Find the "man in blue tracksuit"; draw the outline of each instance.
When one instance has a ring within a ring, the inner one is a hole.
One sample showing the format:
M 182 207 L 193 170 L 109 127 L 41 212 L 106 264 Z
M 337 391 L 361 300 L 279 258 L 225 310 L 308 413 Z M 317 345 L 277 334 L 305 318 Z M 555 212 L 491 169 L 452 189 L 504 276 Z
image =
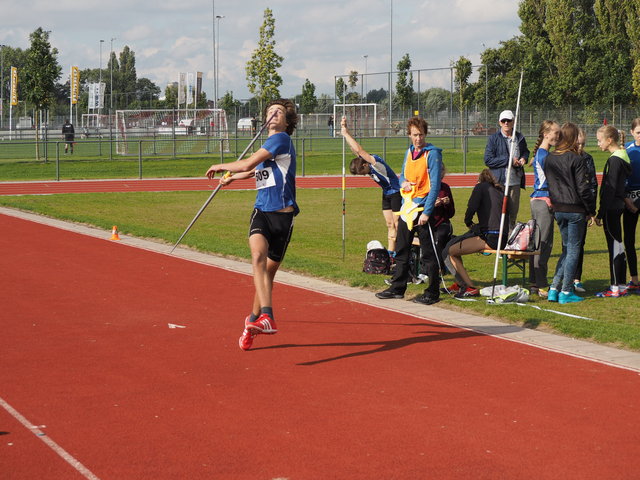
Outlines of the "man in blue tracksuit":
M 509 207 L 510 217 L 509 230 L 515 224 L 519 208 L 520 196 L 520 189 L 525 187 L 524 165 L 528 163 L 529 152 L 525 138 L 520 132 L 514 132 L 514 121 L 515 117 L 512 111 L 506 110 L 499 115 L 500 130 L 488 138 L 484 156 L 484 161 L 499 184 L 508 187 L 510 203 Z M 512 142 L 515 142 L 513 156 L 511 174 L 507 186 L 507 170 Z

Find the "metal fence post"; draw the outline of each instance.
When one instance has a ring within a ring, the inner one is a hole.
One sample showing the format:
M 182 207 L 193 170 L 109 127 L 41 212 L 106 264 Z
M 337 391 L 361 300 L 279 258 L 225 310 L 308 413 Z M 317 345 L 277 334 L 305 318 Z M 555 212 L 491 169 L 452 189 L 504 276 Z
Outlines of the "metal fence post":
M 139 167 L 139 179 L 142 179 L 142 141 L 139 141 L 138 155 Z
M 468 140 L 468 136 L 464 134 L 462 143 L 463 151 L 463 173 L 467 174 L 467 154 Z
M 387 136 L 384 136 L 383 139 L 383 157 L 384 159 L 388 158 L 387 155 Z
M 60 142 L 56 142 L 56 181 L 60 181 L 60 157 L 59 150 Z
M 302 166 L 301 164 L 302 170 L 302 175 L 304 178 L 305 174 L 305 140 L 303 137 L 302 142 Z

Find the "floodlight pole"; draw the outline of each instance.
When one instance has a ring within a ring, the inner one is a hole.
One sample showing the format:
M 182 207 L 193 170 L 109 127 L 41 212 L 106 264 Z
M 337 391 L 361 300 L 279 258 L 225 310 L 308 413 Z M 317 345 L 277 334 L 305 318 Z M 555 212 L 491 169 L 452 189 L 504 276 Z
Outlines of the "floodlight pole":
M 390 0 L 390 60 L 389 83 L 389 120 L 388 118 L 389 127 L 391 130 L 392 114 L 392 83 L 393 61 L 393 0 Z
M 213 97 L 214 108 L 217 108 L 217 94 L 216 96 L 217 87 L 216 74 L 217 76 L 216 55 L 216 25 L 215 4 L 215 0 L 212 0 L 212 39 L 213 61 Z
M 102 44 L 105 42 L 101 38 L 100 43 L 100 52 L 99 73 L 98 98 L 98 113 L 100 116 L 101 112 L 101 101 L 100 103 L 101 97 L 102 69 Z M 100 125 L 99 116 L 98 118 L 98 126 Z
M 117 39 L 118 38 L 112 37 L 110 40 L 111 44 L 110 53 L 110 114 L 112 114 L 113 110 L 113 41 Z
M 215 99 L 215 108 L 217 108 L 217 104 L 219 96 L 219 57 L 220 59 L 219 50 L 220 41 L 219 37 L 220 29 L 220 25 L 219 20 L 226 17 L 223 15 L 216 15 L 217 24 L 216 28 L 217 34 L 216 32 L 217 37 L 216 42 L 216 53 L 215 84 L 215 93 L 214 91 Z
M 366 96 L 368 92 L 367 91 L 366 83 L 367 79 L 367 62 L 368 56 L 367 54 L 363 55 L 363 56 L 365 64 L 365 71 L 363 83 L 364 84 L 363 89 L 363 102 L 366 103 Z

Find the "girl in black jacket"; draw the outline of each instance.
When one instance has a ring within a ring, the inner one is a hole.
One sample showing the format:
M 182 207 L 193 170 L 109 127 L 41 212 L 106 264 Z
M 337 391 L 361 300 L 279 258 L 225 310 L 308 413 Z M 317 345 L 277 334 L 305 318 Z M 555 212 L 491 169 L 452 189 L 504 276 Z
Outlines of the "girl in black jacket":
M 559 141 L 554 151 L 548 155 L 544 165 L 544 171 L 547 179 L 550 199 L 554 209 L 554 216 L 559 228 L 562 240 L 562 253 L 557 264 L 554 277 L 548 295 L 548 300 L 562 304 L 577 302 L 585 300 L 574 293 L 574 281 L 579 255 L 582 236 L 587 216 L 593 217 L 595 213 L 595 197 L 586 179 L 587 177 L 585 163 L 578 153 L 578 127 L 571 123 L 565 123 L 561 129 Z
M 620 135 L 617 129 L 609 125 L 598 128 L 597 134 L 598 146 L 603 151 L 607 151 L 612 154 L 607 161 L 603 170 L 603 175 L 600 192 L 600 206 L 596 220 L 598 225 L 603 225 L 608 247 L 610 272 L 610 288 L 596 294 L 599 297 L 618 297 L 626 295 L 626 270 L 627 264 L 622 235 L 621 219 L 625 206 L 625 189 L 626 181 L 631 173 L 630 161 L 625 149 L 620 147 Z

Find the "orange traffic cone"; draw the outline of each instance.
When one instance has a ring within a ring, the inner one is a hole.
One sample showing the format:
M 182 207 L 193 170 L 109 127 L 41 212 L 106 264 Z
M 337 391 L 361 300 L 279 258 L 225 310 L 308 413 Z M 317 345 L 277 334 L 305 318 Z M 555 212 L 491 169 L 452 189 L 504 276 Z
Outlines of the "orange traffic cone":
M 120 240 L 119 233 L 117 227 L 118 226 L 113 226 L 112 231 L 112 235 L 110 239 L 111 240 L 115 240 L 119 241 Z

